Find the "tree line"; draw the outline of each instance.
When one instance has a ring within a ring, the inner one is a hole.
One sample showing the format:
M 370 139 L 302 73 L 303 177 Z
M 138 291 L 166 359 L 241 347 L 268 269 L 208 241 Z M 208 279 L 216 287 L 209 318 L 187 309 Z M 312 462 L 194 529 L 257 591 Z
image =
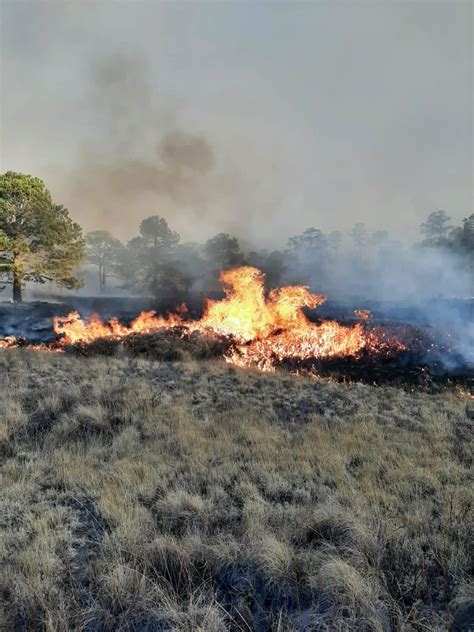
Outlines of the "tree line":
M 348 239 L 354 256 L 360 258 L 375 251 L 381 256 L 402 246 L 391 239 L 387 231 L 369 232 L 364 224 L 357 222 L 346 236 L 340 230 L 327 234 L 311 226 L 300 234 L 290 237 L 284 250 L 244 252 L 237 238 L 226 233 L 219 233 L 202 244 L 181 241 L 180 235 L 171 228 L 163 217 L 152 215 L 141 222 L 136 236 L 124 244 L 105 229 L 83 234 L 81 227 L 70 218 L 67 209 L 54 203 L 44 183 L 38 178 L 8 171 L 0 177 L 0 287 L 11 285 L 13 301 L 22 301 L 22 290 L 27 282 L 44 283 L 48 280 L 68 289 L 81 288 L 82 282 L 78 269 L 84 262 L 96 269 L 97 289 L 103 294 L 113 280 L 115 286 L 156 297 L 169 296 L 186 298 L 199 281 L 205 289 L 219 289 L 218 276 L 221 270 L 240 265 L 253 265 L 265 271 L 269 286 L 278 285 L 283 277 L 287 281 L 310 284 L 315 269 L 322 283 L 331 276 L 331 268 L 340 258 L 343 241 Z M 474 249 L 474 213 L 465 218 L 460 226 L 452 226 L 445 210 L 431 213 L 420 228 L 422 238 L 416 247 L 452 253 L 461 258 L 465 265 L 472 266 Z

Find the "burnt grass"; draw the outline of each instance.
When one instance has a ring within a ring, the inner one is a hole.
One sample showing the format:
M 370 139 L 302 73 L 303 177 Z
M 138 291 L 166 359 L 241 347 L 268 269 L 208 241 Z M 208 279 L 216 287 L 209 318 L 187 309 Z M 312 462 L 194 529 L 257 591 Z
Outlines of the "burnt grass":
M 132 338 L 119 348 L 108 341 L 97 341 L 97 348 L 76 348 L 65 354 L 39 353 L 26 349 L 0 352 L 0 456 L 2 483 L 0 514 L 0 629 L 19 631 L 39 630 L 132 631 L 271 631 L 385 631 L 472 630 L 474 624 L 473 555 L 472 546 L 474 402 L 462 391 L 452 387 L 401 389 L 392 385 L 347 384 L 292 376 L 286 372 L 263 374 L 253 370 L 237 370 L 218 360 L 229 341 L 177 337 Z
M 406 343 L 407 348 L 395 354 L 380 354 L 362 353 L 356 357 L 340 357 L 302 360 L 290 359 L 280 362 L 275 359 L 275 366 L 284 371 L 328 378 L 342 383 L 359 382 L 378 385 L 389 384 L 403 388 L 420 388 L 429 391 L 436 391 L 445 386 L 459 385 L 474 393 L 474 367 L 466 362 L 461 354 L 444 349 L 442 345 L 432 346 L 433 338 L 415 327 L 386 325 L 385 330 Z M 161 361 L 173 361 L 222 359 L 230 350 L 235 349 L 233 337 L 197 331 L 190 332 L 184 327 L 175 327 L 146 334 L 133 334 L 120 339 L 108 338 L 98 339 L 90 343 L 76 343 L 62 348 L 68 353 L 86 356 L 100 355 L 113 356 L 119 353 Z M 25 340 L 21 344 L 29 347 L 29 341 Z
M 221 359 L 233 345 L 232 338 L 227 336 L 209 335 L 197 331 L 189 332 L 183 327 L 174 327 L 170 329 L 161 329 L 149 334 L 132 334 L 121 339 L 107 338 L 97 339 L 89 343 L 78 343 L 66 346 L 64 350 L 69 353 L 87 356 L 100 355 L 112 356 L 119 352 L 123 352 L 130 356 L 138 356 L 150 359 L 162 361 L 197 360 Z

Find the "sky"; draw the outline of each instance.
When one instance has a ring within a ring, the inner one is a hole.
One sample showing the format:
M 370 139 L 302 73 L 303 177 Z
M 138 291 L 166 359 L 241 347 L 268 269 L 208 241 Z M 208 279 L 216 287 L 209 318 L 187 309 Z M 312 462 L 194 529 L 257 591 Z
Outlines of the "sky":
M 387 229 L 396 239 L 417 240 L 419 225 L 432 210 L 445 209 L 456 224 L 473 211 L 473 2 L 435 1 L 228 2 L 86 1 L 0 0 L 1 39 L 0 92 L 0 171 L 23 171 L 43 178 L 58 203 L 63 203 L 86 230 L 107 229 L 123 240 L 136 235 L 141 219 L 154 214 L 163 215 L 184 240 L 201 241 L 218 232 L 231 232 L 253 247 L 283 247 L 288 237 L 311 227 L 348 232 L 355 222 L 365 222 L 370 230 Z

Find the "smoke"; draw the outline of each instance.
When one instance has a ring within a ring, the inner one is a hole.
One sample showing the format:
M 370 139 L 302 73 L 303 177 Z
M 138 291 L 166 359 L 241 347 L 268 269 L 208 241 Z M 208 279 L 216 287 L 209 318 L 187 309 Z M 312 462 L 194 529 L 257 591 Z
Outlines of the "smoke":
M 177 128 L 176 113 L 169 105 L 156 97 L 151 86 L 148 65 L 144 57 L 119 53 L 94 58 L 90 63 L 86 97 L 90 124 L 98 133 L 84 142 L 79 155 L 73 165 L 66 168 L 56 164 L 48 166 L 46 179 L 58 199 L 65 200 L 86 231 L 104 228 L 111 230 L 116 236 L 127 239 L 136 234 L 141 218 L 158 213 L 168 218 L 169 223 L 180 232 L 189 232 L 189 221 L 206 225 L 206 230 L 220 222 L 212 213 L 237 183 L 217 165 L 214 148 L 204 135 Z M 202 236 L 203 231 L 198 229 L 194 235 Z
M 453 255 L 415 251 L 408 244 L 418 238 L 418 226 L 433 209 L 445 208 L 456 224 L 472 210 L 472 5 L 468 3 L 326 3 L 271 4 L 213 3 L 204 8 L 190 3 L 25 1 L 2 3 L 0 169 L 27 172 L 43 177 L 57 202 L 64 204 L 85 230 L 107 229 L 124 242 L 137 234 L 141 219 L 158 213 L 187 241 L 201 242 L 221 231 L 236 235 L 245 249 L 284 248 L 288 237 L 315 225 L 326 234 L 364 221 L 370 230 L 384 229 L 401 242 L 363 255 L 345 248 L 336 259 L 288 261 L 282 281 L 304 282 L 338 300 L 360 297 L 397 305 L 431 304 L 423 313 L 426 321 L 453 323 L 460 336 L 468 328 L 436 297 L 473 296 L 470 274 Z
M 368 4 L 309 3 L 296 6 L 282 5 L 216 3 L 203 9 L 188 3 L 108 2 L 68 3 L 27 1 L 2 3 L 2 83 L 1 168 L 26 171 L 44 178 L 56 198 L 86 230 L 108 229 L 124 241 L 134 235 L 142 218 L 159 213 L 187 240 L 202 240 L 224 230 L 256 246 L 279 247 L 288 235 L 315 224 L 326 232 L 363 220 L 371 229 L 386 228 L 403 240 L 414 239 L 418 224 L 432 209 L 445 208 L 460 221 L 472 197 L 471 7 L 466 4 L 412 2 Z
M 318 258 L 301 252 L 287 258 L 284 279 L 293 283 L 298 278 L 309 284 L 314 291 L 325 293 L 329 299 L 352 308 L 368 308 L 373 310 L 376 318 L 380 320 L 418 324 L 426 331 L 431 329 L 436 342 L 436 349 L 428 360 L 441 363 L 451 370 L 460 360 L 474 366 L 474 273 L 472 265 L 472 254 L 457 254 L 447 249 L 405 245 L 389 241 L 377 247 L 366 245 L 360 249 L 346 244 L 336 258 L 332 257 Z

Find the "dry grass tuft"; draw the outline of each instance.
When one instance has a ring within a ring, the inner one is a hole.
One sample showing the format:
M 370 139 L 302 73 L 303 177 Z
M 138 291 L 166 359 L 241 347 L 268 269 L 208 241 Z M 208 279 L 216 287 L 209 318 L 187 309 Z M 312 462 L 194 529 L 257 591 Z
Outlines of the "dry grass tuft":
M 111 357 L 30 353 L 24 350 L 0 354 L 0 445 L 2 496 L 0 503 L 0 560 L 1 630 L 180 631 L 387 631 L 469 630 L 474 608 L 471 543 L 473 430 L 468 401 L 461 394 L 447 390 L 436 393 L 409 393 L 388 387 L 354 387 L 230 368 L 220 362 L 170 361 L 162 340 L 149 353 L 160 361 L 113 352 Z M 212 356 L 205 344 L 199 353 Z

